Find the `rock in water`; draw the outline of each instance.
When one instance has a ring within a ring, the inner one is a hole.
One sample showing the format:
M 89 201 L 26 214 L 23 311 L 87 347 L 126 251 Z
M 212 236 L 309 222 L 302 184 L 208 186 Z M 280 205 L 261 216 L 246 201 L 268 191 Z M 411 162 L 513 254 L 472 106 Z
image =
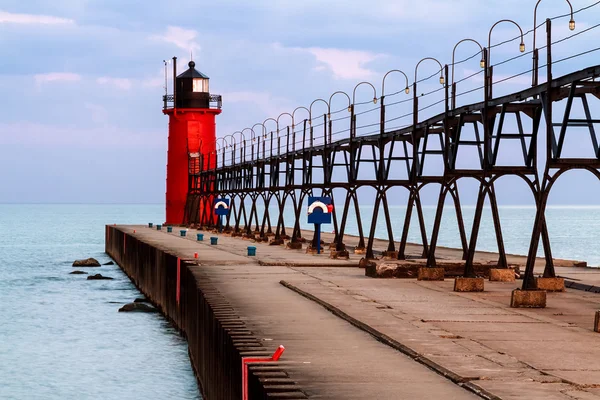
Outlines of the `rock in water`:
M 125 305 L 118 310 L 120 312 L 141 312 L 154 313 L 158 312 L 158 309 L 147 304 L 139 302 L 135 303 L 129 303 Z
M 103 264 L 104 266 L 109 265 L 114 265 L 114 262 L 113 261 L 109 261 L 109 262 Z
M 81 267 L 98 267 L 102 265 L 95 259 L 93 258 L 87 258 L 89 259 L 78 260 L 74 261 L 73 266 L 76 267 L 76 266 Z
M 149 303 L 151 302 L 147 299 L 143 297 L 139 298 L 136 298 L 134 301 L 134 303 Z
M 88 280 L 111 280 L 114 278 L 110 277 L 106 277 L 100 274 L 96 274 L 87 277 Z
M 70 272 L 70 274 L 88 274 L 88 273 L 83 271 L 77 270 Z

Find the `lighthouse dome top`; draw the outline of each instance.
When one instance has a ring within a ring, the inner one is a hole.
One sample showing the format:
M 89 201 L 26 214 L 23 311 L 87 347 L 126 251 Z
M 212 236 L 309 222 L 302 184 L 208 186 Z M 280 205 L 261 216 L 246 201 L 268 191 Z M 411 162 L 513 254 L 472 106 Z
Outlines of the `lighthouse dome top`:
M 177 76 L 177 78 L 194 78 L 209 79 L 209 77 L 195 69 L 195 62 L 193 61 L 188 62 L 189 69 Z

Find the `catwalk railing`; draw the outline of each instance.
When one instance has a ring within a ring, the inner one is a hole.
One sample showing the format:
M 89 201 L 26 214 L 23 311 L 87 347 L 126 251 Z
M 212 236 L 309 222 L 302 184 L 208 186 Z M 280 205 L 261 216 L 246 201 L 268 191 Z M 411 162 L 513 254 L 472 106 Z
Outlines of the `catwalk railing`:
M 600 178 L 600 152 L 595 126 L 600 123 L 600 108 L 592 103 L 600 99 L 600 66 L 588 67 L 553 79 L 553 67 L 567 61 L 584 58 L 600 49 L 590 47 L 553 61 L 551 48 L 596 29 L 599 23 L 552 43 L 552 21 L 570 17 L 569 27 L 574 29 L 574 15 L 599 4 L 599 1 L 583 9 L 545 21 L 547 45 L 524 53 L 524 38 L 536 30 L 519 35 L 521 55 L 492 65 L 489 58 L 492 49 L 511 40 L 491 46 L 492 27 L 487 45 L 473 56 L 457 62 L 444 66 L 433 58 L 422 59 L 438 62 L 440 70 L 427 78 L 418 80 L 416 66 L 414 83 L 409 85 L 407 74 L 395 69 L 384 76 L 380 98 L 371 82 L 360 82 L 351 95 L 335 92 L 328 101 L 318 98 L 308 108 L 302 107 L 221 139 L 215 153 L 190 152 L 190 191 L 186 212 L 187 223 L 212 226 L 216 221 L 210 212 L 214 197 L 230 197 L 231 209 L 225 229 L 263 238 L 273 235 L 275 240 L 301 241 L 300 225 L 309 195 L 332 196 L 334 203 L 333 225 L 335 252 L 345 252 L 344 240 L 350 211 L 354 210 L 360 249 L 368 259 L 375 256 L 374 241 L 379 215 L 384 215 L 387 246 L 383 251 L 390 256 L 404 260 L 412 213 L 416 210 L 424 257 L 431 268 L 436 265 L 436 249 L 446 198 L 452 198 L 465 265 L 464 276 L 474 276 L 473 263 L 485 201 L 489 200 L 499 255 L 498 268 L 508 268 L 494 183 L 504 176 L 516 176 L 525 182 L 533 195 L 536 209 L 523 286 L 530 289 L 535 286 L 533 268 L 540 238 L 546 262 L 544 277 L 555 277 L 550 240 L 545 219 L 546 204 L 553 184 L 560 175 L 571 169 L 585 169 Z M 476 179 L 479 187 L 471 231 L 467 237 L 457 183 L 460 178 Z M 394 227 L 390 217 L 390 192 L 391 188 L 403 188 L 409 195 L 399 242 L 395 240 Z M 420 193 L 425 186 L 434 184 L 440 187 L 432 234 L 427 234 Z M 533 56 L 533 69 L 493 80 L 494 68 L 518 60 L 528 54 Z M 522 91 L 495 97 L 491 95 L 499 84 L 530 74 L 533 86 Z M 369 187 L 375 192 L 370 226 L 363 226 L 358 190 Z M 455 82 L 454 67 L 480 55 L 482 70 Z M 392 72 L 402 73 L 407 80 L 401 91 L 385 96 L 385 79 Z M 441 87 L 418 96 L 418 84 L 438 75 Z M 357 87 L 371 86 L 374 99 L 361 103 L 356 101 Z M 482 85 L 457 94 L 457 85 L 473 80 L 483 74 Z M 331 111 L 332 100 L 336 95 L 348 97 L 348 108 Z M 456 101 L 481 92 L 484 100 L 457 107 Z M 565 146 L 577 140 L 580 155 L 564 156 Z M 327 105 L 327 114 L 313 118 L 313 108 L 319 101 Z M 590 139 L 587 149 L 580 145 L 581 134 L 572 134 L 582 127 Z M 392 118 L 389 109 L 404 105 L 412 109 Z M 390 102 L 386 100 L 412 91 L 412 98 Z M 296 125 L 296 113 L 302 110 L 309 116 Z M 544 48 L 547 63 L 539 67 L 539 52 Z M 420 116 L 437 108 L 440 112 L 421 121 Z M 285 115 L 292 124 L 281 128 L 279 119 Z M 501 148 L 509 147 L 514 143 L 508 157 L 501 157 Z M 539 84 L 539 69 L 546 72 L 546 81 Z M 435 94 L 443 94 L 442 98 L 423 104 Z M 274 132 L 267 129 L 268 121 L 277 128 Z M 369 103 L 377 107 L 358 111 Z M 460 156 L 471 150 L 475 157 Z M 291 216 L 294 220 L 288 225 L 285 220 Z M 347 126 L 337 131 L 343 121 Z M 358 125 L 359 116 L 366 122 Z M 542 121 L 546 127 L 540 134 Z

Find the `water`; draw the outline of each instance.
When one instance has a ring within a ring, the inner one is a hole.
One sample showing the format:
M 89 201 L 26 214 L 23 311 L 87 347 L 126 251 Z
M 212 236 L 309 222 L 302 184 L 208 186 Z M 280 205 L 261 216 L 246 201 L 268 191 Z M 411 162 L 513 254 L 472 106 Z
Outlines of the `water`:
M 0 399 L 200 399 L 199 392 L 188 357 L 186 341 L 159 314 L 117 313 L 118 308 L 141 295 L 116 265 L 85 270 L 113 277 L 114 281 L 86 281 L 86 275 L 70 275 L 73 259 L 95 257 L 102 263 L 110 260 L 104 253 L 104 225 L 108 223 L 133 223 L 160 222 L 164 217 L 164 206 L 155 205 L 0 205 Z
M 547 206 L 546 217 L 552 249 L 553 258 L 560 258 L 587 261 L 590 266 L 600 266 L 600 249 L 597 245 L 596 238 L 600 233 L 600 206 Z M 499 210 L 500 220 L 506 253 L 527 255 L 536 211 L 533 206 L 501 206 Z M 459 248 L 461 244 L 457 226 L 456 214 L 453 207 L 445 207 L 442 220 L 438 242 L 439 246 Z M 490 209 L 487 205 L 483 212 L 476 250 L 497 252 L 496 238 Z M 406 206 L 390 206 L 390 219 L 392 223 L 393 236 L 397 243 L 401 237 L 406 210 Z M 436 206 L 424 206 L 423 211 L 428 238 L 430 239 L 436 211 Z M 475 207 L 462 205 L 462 209 L 467 239 L 468 242 L 470 236 Z M 408 238 L 408 242 L 421 243 L 421 237 L 418 225 L 417 213 L 414 209 Z M 373 210 L 373 206 L 360 206 L 364 234 L 367 236 L 370 229 Z M 380 209 L 374 236 L 381 238 L 388 238 L 383 209 Z M 357 223 L 351 208 L 345 233 L 354 235 L 358 234 Z M 284 214 L 285 226 L 291 226 L 293 222 L 293 211 L 286 209 Z M 305 230 L 314 228 L 306 223 L 306 218 L 304 214 L 300 224 Z M 543 256 L 541 241 L 538 247 L 538 255 Z M 332 226 L 324 227 L 323 231 L 332 231 Z M 277 215 L 275 207 L 271 207 L 273 215 Z M 341 216 L 341 208 L 336 209 Z

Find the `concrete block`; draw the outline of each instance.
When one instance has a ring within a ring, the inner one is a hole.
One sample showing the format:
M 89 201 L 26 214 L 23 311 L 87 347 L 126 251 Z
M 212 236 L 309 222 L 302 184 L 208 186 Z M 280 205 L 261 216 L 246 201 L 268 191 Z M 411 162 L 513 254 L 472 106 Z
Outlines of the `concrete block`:
M 418 274 L 417 279 L 420 281 L 443 281 L 445 274 L 445 268 L 434 268 L 422 267 L 418 269 Z
M 356 247 L 354 250 L 354 254 L 357 254 L 362 255 L 366 254 L 366 248 L 362 247 Z
M 484 292 L 484 278 L 474 278 L 456 277 L 454 285 L 454 292 Z
M 511 308 L 546 308 L 546 291 L 542 290 L 526 290 L 516 289 L 512 291 L 511 300 Z
M 540 277 L 536 279 L 536 285 L 537 289 L 544 290 L 548 292 L 560 292 L 565 291 L 565 287 L 564 278 L 546 278 Z
M 396 265 L 391 264 L 379 263 L 374 268 L 366 267 L 370 270 L 368 272 L 372 275 L 366 275 L 371 277 L 380 278 L 393 278 L 395 273 Z
M 362 258 L 359 262 L 359 268 L 365 268 L 365 275 L 371 277 L 377 277 L 376 272 L 376 270 L 377 264 L 373 261 L 366 258 Z
M 296 250 L 302 249 L 302 243 L 300 242 L 291 242 L 291 241 L 286 243 L 286 248 Z
M 490 268 L 489 273 L 490 278 L 489 279 L 490 281 L 505 282 L 515 282 L 515 273 L 513 269 L 500 269 Z
M 333 259 L 349 259 L 349 252 L 346 250 L 342 250 L 338 251 L 334 250 L 331 250 L 330 254 L 330 258 Z
M 317 249 L 310 244 L 306 247 L 306 253 L 309 254 L 317 254 Z M 321 249 L 321 255 L 324 251 L 323 247 L 322 246 Z
M 600 311 L 596 311 L 595 313 L 594 330 L 595 332 L 599 332 L 600 334 Z

